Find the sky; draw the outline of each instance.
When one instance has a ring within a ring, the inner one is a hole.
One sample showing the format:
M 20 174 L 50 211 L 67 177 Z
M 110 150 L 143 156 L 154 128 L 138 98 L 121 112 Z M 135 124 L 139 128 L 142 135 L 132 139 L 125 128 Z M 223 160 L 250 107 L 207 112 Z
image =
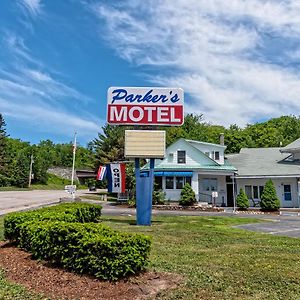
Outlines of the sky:
M 107 89 L 111 86 L 183 87 L 185 94 L 185 112 L 203 114 L 205 121 L 226 126 L 233 124 L 243 126 L 283 115 L 300 115 L 300 0 L 146 0 L 113 0 L 0 0 L 0 112 L 4 116 L 10 136 L 34 143 L 48 139 L 58 143 L 71 141 L 76 130 L 80 145 L 85 145 L 97 136 L 106 120 Z

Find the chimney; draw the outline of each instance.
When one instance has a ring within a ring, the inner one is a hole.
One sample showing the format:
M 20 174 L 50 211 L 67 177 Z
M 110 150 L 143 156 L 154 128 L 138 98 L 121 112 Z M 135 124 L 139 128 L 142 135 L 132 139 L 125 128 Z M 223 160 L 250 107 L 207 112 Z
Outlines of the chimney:
M 224 133 L 221 133 L 220 136 L 220 145 L 224 146 Z

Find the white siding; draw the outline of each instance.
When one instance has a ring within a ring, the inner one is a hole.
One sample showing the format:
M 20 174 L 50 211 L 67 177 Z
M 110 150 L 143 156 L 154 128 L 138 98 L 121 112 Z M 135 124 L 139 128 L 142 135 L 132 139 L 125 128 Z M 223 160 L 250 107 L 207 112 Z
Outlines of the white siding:
M 219 160 L 217 160 L 215 161 L 222 165 L 224 164 L 224 148 L 213 145 L 210 145 L 198 143 L 191 143 L 192 145 L 204 153 L 209 153 L 209 157 L 214 160 L 215 160 L 214 154 L 215 152 L 219 152 L 220 155 Z
M 281 207 L 287 207 L 285 208 L 292 207 L 299 207 L 298 200 L 298 186 L 297 188 L 298 183 L 296 178 L 276 178 L 272 180 L 275 186 L 277 195 L 281 202 Z M 241 187 L 245 190 L 245 185 L 258 186 L 264 186 L 268 179 L 267 178 L 257 179 L 238 179 L 237 177 L 237 192 L 238 194 Z M 284 198 L 284 185 L 291 185 L 291 190 L 292 200 L 290 201 L 285 201 Z M 251 201 L 249 205 L 252 205 Z

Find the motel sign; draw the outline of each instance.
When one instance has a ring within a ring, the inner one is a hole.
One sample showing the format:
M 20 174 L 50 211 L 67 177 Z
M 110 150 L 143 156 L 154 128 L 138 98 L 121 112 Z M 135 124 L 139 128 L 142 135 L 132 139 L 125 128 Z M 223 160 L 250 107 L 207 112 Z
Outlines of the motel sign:
M 139 125 L 182 125 L 184 121 L 184 112 L 183 108 L 184 102 L 183 90 L 179 88 L 158 88 L 136 87 L 111 87 L 108 90 L 107 100 L 108 98 L 107 120 L 109 124 L 128 125 L 132 124 Z

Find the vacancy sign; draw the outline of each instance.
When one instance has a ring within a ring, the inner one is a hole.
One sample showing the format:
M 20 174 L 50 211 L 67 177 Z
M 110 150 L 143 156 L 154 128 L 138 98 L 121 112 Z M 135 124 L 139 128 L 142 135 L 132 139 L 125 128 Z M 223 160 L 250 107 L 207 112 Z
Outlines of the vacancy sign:
M 184 94 L 182 88 L 163 88 L 141 87 L 112 87 L 108 89 L 108 100 L 107 121 L 109 124 L 128 125 L 182 125 L 184 121 Z
M 165 158 L 165 152 L 166 138 L 165 139 L 166 131 L 149 130 L 125 130 L 125 157 L 128 158 Z

